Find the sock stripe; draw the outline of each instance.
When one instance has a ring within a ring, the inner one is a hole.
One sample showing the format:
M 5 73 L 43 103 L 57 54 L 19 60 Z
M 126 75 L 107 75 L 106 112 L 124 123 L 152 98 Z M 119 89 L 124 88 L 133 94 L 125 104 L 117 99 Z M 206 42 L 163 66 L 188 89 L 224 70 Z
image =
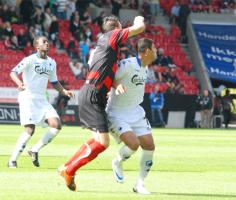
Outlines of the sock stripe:
M 75 160 L 72 161 L 70 165 L 74 165 L 75 164 L 80 160 L 89 156 L 92 150 L 91 150 L 90 146 L 86 143 L 84 144 L 86 147 L 86 151 L 84 155 L 83 154 L 78 156 Z
M 106 149 L 103 145 L 98 142 L 94 140 L 89 140 L 88 142 L 83 145 L 82 146 L 76 153 L 72 158 L 71 160 L 67 162 L 67 167 L 66 171 L 68 175 L 73 176 L 74 176 L 76 171 L 81 167 L 85 165 L 96 158 L 98 155 Z

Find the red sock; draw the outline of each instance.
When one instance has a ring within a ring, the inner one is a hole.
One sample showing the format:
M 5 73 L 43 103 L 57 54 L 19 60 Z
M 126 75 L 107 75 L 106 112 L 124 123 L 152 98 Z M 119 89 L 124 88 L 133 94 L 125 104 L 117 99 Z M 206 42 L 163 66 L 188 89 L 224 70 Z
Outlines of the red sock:
M 67 174 L 71 176 L 74 176 L 75 172 L 81 167 L 91 161 L 97 157 L 97 155 L 104 151 L 106 149 L 103 145 L 98 142 L 94 140 L 93 141 L 93 142 L 89 144 L 84 144 L 85 147 L 81 148 L 81 149 L 80 153 L 76 152 L 77 156 L 72 160 L 68 166 L 66 170 Z
M 67 166 L 71 164 L 70 163 L 82 154 L 82 152 L 86 152 L 86 146 L 84 143 L 80 148 L 74 155 L 74 156 L 63 165 Z M 91 144 L 95 141 L 92 137 L 92 139 L 90 139 L 86 142 L 89 146 Z

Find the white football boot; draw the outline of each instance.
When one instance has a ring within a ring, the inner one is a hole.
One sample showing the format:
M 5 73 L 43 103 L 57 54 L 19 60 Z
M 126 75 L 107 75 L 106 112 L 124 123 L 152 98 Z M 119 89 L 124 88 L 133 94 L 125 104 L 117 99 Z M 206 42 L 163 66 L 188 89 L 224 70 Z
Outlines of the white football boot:
M 124 181 L 123 170 L 122 166 L 122 162 L 120 162 L 116 159 L 118 158 L 114 158 L 112 161 L 112 167 L 113 173 L 115 178 L 118 183 L 123 183 Z
M 138 181 L 134 187 L 133 190 L 134 192 L 145 195 L 150 195 L 151 194 L 145 187 L 142 181 Z
M 15 161 L 8 161 L 7 166 L 10 168 L 17 168 L 17 162 Z

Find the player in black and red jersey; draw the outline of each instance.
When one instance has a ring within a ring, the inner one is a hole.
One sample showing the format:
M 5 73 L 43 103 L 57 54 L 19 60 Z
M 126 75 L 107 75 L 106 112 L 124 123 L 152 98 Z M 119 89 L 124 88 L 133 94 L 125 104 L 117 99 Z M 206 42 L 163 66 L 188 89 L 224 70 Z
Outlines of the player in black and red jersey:
M 76 189 L 76 185 L 74 181 L 75 172 L 81 167 L 94 159 L 109 146 L 109 139 L 107 117 L 105 110 L 107 99 L 107 93 L 109 92 L 112 85 L 117 68 L 117 61 L 119 58 L 119 53 L 121 44 L 125 43 L 129 37 L 139 34 L 145 30 L 144 18 L 140 16 L 135 17 L 133 25 L 130 27 L 123 29 L 117 17 L 114 16 L 104 17 L 103 26 L 103 33 L 99 38 L 95 49 L 93 53 L 90 57 L 89 66 L 89 71 L 87 77 L 86 82 L 80 91 L 79 100 L 79 114 L 80 120 L 84 127 L 91 129 L 94 137 L 90 139 L 84 144 L 80 148 L 72 158 L 59 168 L 59 173 L 65 180 L 67 187 L 74 192 Z M 120 88 L 122 91 L 124 88 Z

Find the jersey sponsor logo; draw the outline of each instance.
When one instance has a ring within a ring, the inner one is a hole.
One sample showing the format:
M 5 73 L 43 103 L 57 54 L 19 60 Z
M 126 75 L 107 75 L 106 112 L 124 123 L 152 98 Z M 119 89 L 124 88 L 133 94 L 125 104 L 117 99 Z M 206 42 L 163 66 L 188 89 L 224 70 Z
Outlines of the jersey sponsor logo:
M 139 85 L 143 85 L 147 80 L 146 78 L 140 77 L 139 76 L 135 74 L 131 79 L 131 82 L 137 86 Z
M 35 72 L 41 75 L 43 74 L 50 75 L 51 70 L 46 67 L 47 66 L 35 65 Z

